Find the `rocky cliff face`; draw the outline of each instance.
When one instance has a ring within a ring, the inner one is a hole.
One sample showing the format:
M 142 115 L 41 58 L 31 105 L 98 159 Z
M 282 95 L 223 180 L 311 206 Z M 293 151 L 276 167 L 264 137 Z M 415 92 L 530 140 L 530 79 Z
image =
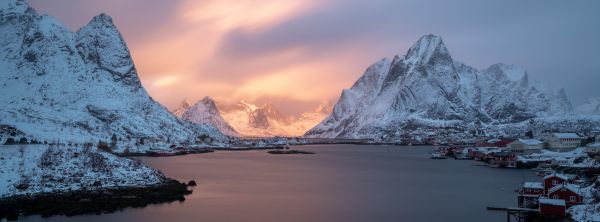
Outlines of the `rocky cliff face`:
M 564 90 L 531 83 L 526 72 L 510 65 L 497 64 L 483 70 L 478 70 L 462 63 L 453 60 L 452 56 L 440 37 L 432 35 L 426 35 L 419 39 L 404 56 L 397 55 L 392 59 L 384 59 L 370 66 L 362 77 L 349 89 L 344 90 L 331 115 L 307 133 L 308 137 L 349 138 L 379 138 L 383 135 L 396 135 L 409 127 L 456 127 L 466 129 L 473 129 L 487 126 L 520 123 L 533 118 L 564 114 L 570 112 L 572 108 Z
M 11 126 L 25 133 L 28 137 L 43 141 L 82 142 L 103 140 L 108 141 L 113 135 L 131 140 L 139 138 L 152 138 L 158 141 L 177 141 L 188 140 L 198 134 L 209 134 L 218 137 L 222 136 L 218 131 L 209 126 L 190 125 L 179 120 L 149 96 L 141 84 L 136 69 L 125 42 L 109 16 L 102 14 L 95 17 L 85 26 L 76 32 L 71 32 L 62 24 L 50 16 L 40 15 L 22 0 L 5 0 L 0 3 L 0 33 L 4 34 L 0 40 L 0 116 L 0 124 Z

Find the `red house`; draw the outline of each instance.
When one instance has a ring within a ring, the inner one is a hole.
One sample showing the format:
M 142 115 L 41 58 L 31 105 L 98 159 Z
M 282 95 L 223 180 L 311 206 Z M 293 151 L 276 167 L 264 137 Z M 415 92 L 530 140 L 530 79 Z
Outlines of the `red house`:
M 567 183 L 568 181 L 568 177 L 564 175 L 560 174 L 552 174 L 545 176 L 543 180 L 544 182 L 544 192 L 547 193 L 548 193 L 548 189 L 549 190 L 556 186 Z
M 563 200 L 566 202 L 566 206 L 569 207 L 575 205 L 581 204 L 583 200 L 582 194 L 581 193 L 580 188 L 578 185 L 570 184 L 563 184 L 556 186 L 548 190 L 547 196 L 552 199 L 558 199 Z
M 559 216 L 563 217 L 566 216 L 566 205 L 564 200 L 556 199 L 540 198 L 539 201 L 539 206 L 540 214 L 544 215 L 545 216 Z
M 543 184 L 540 182 L 525 182 L 522 187 L 519 191 L 518 202 L 518 206 L 521 208 L 528 208 L 535 209 L 539 207 L 538 201 L 540 197 L 544 194 Z
M 476 147 L 506 147 L 511 141 L 507 140 L 493 139 L 492 140 L 482 141 L 476 143 Z

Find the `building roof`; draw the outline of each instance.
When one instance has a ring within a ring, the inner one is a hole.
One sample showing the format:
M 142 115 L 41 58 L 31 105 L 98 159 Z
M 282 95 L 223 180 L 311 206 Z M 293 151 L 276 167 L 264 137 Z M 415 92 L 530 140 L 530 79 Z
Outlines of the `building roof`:
M 582 195 L 580 188 L 580 186 L 573 184 L 561 184 L 554 187 L 549 190 L 548 189 L 548 194 L 552 193 L 559 190 L 560 189 L 565 188 L 579 195 Z
M 566 206 L 565 200 L 559 199 L 540 198 L 539 198 L 538 203 L 539 201 L 539 204 L 551 205 L 558 206 Z
M 552 135 L 557 138 L 564 139 L 579 139 L 583 137 L 581 137 L 575 133 L 553 133 Z
M 569 177 L 563 174 L 552 174 L 545 176 L 543 179 L 545 180 L 553 177 L 557 177 L 562 179 L 564 180 L 568 180 L 569 178 Z
M 518 141 L 524 144 L 529 145 L 540 145 L 544 143 L 536 139 L 518 139 Z
M 523 184 L 523 188 L 542 189 L 543 189 L 543 184 L 540 182 L 526 182 Z

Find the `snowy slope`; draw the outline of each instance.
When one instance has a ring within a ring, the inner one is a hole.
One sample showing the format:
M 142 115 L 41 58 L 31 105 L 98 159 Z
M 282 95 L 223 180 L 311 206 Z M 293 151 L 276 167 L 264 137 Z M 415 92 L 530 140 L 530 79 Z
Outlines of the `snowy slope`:
M 578 113 L 582 114 L 595 115 L 600 115 L 600 98 L 594 97 L 596 98 L 589 98 L 587 102 L 577 107 L 575 111 Z
M 163 174 L 140 163 L 126 158 L 121 158 L 98 150 L 94 147 L 85 148 L 81 147 L 61 147 L 42 145 L 31 145 L 9 146 L 0 145 L 0 198 L 9 196 L 55 192 L 61 192 L 83 190 L 99 190 L 122 187 L 148 186 L 158 184 L 166 180 Z
M 194 105 L 188 108 L 181 116 L 182 119 L 193 123 L 210 125 L 216 127 L 221 132 L 227 135 L 232 136 L 240 136 L 223 118 L 220 114 L 218 109 L 214 101 L 209 97 L 205 97 Z
M 349 89 L 344 89 L 331 115 L 307 133 L 308 137 L 347 138 L 377 138 L 402 134 L 404 130 L 422 127 L 440 128 L 453 127 L 467 130 L 501 125 L 522 123 L 534 118 L 565 115 L 573 109 L 563 89 L 557 89 L 538 83 L 531 83 L 525 71 L 510 65 L 496 64 L 484 70 L 479 70 L 453 60 L 447 48 L 439 36 L 427 35 L 420 38 L 408 51 L 404 56 L 397 55 L 392 59 L 384 59 L 370 66 L 362 77 Z
M 48 15 L 40 15 L 22 0 L 3 0 L 0 6 L 0 33 L 4 34 L 0 40 L 0 107 L 0 124 L 11 126 L 25 133 L 28 137 L 43 141 L 82 142 L 103 140 L 108 141 L 112 135 L 123 138 L 123 142 L 134 141 L 140 138 L 151 138 L 158 141 L 169 140 L 173 142 L 188 140 L 199 134 L 206 134 L 223 137 L 217 130 L 209 126 L 189 126 L 179 120 L 149 96 L 141 84 L 128 49 L 120 34 L 109 16 L 102 14 L 95 17 L 85 26 L 75 32 L 70 31 L 58 21 Z

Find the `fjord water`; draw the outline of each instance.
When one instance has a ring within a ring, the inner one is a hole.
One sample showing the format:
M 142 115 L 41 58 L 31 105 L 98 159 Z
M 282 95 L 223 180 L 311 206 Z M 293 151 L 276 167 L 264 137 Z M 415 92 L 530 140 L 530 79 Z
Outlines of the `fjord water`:
M 294 222 L 371 221 L 505 221 L 505 213 L 486 211 L 486 206 L 516 206 L 515 190 L 526 180 L 539 180 L 532 170 L 500 169 L 477 166 L 479 162 L 462 160 L 430 160 L 428 154 L 433 147 L 419 146 L 409 147 L 395 146 L 339 145 L 313 145 L 296 147 L 294 149 L 313 151 L 315 155 L 271 155 L 264 151 L 224 151 L 206 154 L 159 158 L 140 158 L 144 162 L 162 171 L 169 177 L 184 181 L 194 180 L 199 184 L 183 203 L 176 202 L 136 209 L 129 209 L 113 214 L 42 218 L 38 217 L 28 217 L 23 221 L 79 221 L 83 222 L 108 221 L 228 221 L 257 222 L 280 221 Z

